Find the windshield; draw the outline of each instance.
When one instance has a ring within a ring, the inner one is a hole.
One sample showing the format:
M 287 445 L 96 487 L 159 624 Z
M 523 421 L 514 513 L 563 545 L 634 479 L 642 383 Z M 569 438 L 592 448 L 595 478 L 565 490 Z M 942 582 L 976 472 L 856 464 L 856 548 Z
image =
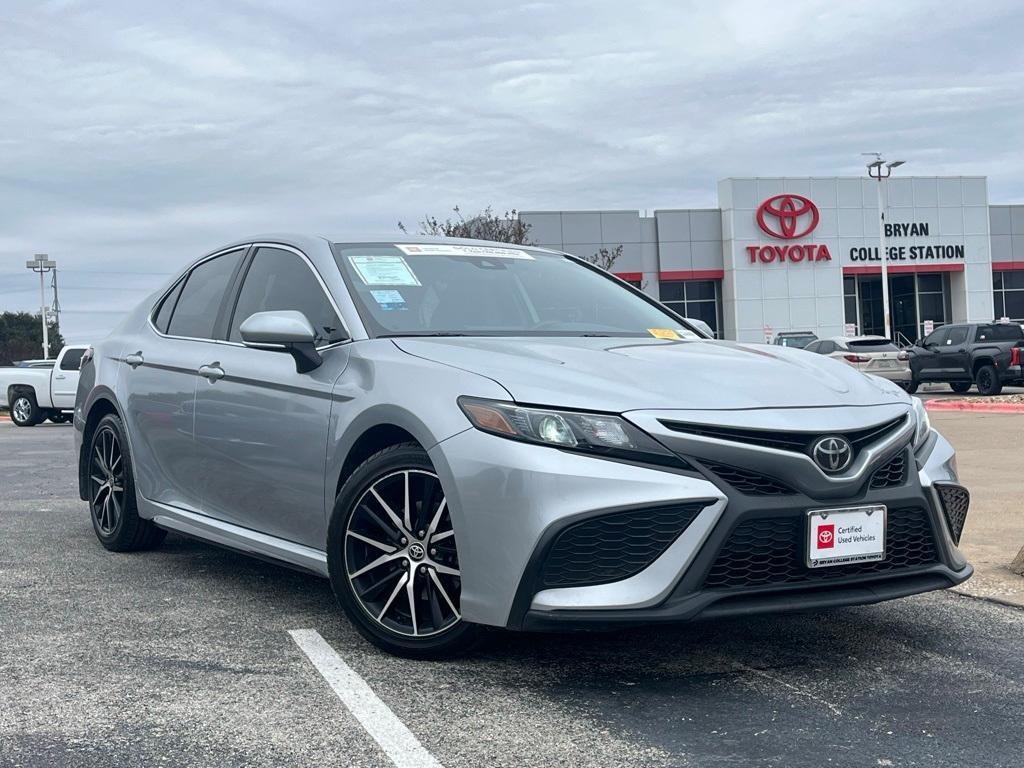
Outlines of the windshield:
M 808 346 L 813 341 L 817 340 L 816 336 L 810 334 L 806 335 L 783 336 L 779 338 L 779 344 L 783 346 L 802 349 Z
M 372 336 L 471 335 L 623 336 L 628 337 L 701 338 L 680 320 L 607 277 L 561 255 L 505 246 L 488 247 L 438 243 L 434 244 L 397 244 L 339 245 L 336 251 L 338 263 L 367 330 Z

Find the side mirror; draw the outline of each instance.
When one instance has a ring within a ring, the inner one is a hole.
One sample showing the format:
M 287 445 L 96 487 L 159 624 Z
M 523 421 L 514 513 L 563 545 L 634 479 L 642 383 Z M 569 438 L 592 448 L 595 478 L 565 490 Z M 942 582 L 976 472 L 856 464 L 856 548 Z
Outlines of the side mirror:
M 302 312 L 289 310 L 281 310 L 255 313 L 246 319 L 239 328 L 243 343 L 247 347 L 288 352 L 294 359 L 298 373 L 307 373 L 322 365 L 322 359 L 315 346 L 316 334 L 310 322 Z

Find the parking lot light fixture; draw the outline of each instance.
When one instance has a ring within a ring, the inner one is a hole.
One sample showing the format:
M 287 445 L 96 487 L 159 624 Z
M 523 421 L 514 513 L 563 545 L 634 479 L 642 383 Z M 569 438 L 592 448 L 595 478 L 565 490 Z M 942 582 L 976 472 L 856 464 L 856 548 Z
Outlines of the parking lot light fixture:
M 34 259 L 26 262 L 26 268 L 38 273 L 40 277 L 40 290 L 41 298 L 40 311 L 42 327 L 42 338 L 43 360 L 49 359 L 49 346 L 47 321 L 49 312 L 47 307 L 45 295 L 45 274 L 56 269 L 57 265 L 55 261 L 49 259 L 47 254 L 35 254 Z
M 885 337 L 892 339 L 891 316 L 888 277 L 888 260 L 886 247 L 885 224 L 885 205 L 883 183 L 891 174 L 893 169 L 905 164 L 905 161 L 899 160 L 888 162 L 884 160 L 880 152 L 861 153 L 873 157 L 873 161 L 867 164 L 868 176 L 878 181 L 877 192 L 879 223 L 879 256 L 881 268 L 884 333 Z

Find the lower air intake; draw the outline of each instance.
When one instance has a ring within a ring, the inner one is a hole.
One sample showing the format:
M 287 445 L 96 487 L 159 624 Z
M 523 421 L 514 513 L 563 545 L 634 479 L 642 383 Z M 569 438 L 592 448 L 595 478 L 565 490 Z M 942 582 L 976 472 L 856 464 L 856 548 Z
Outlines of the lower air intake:
M 708 502 L 629 510 L 602 515 L 573 524 L 558 534 L 543 565 L 541 583 L 544 588 L 592 585 L 621 580 L 639 572 L 656 560 L 693 521 Z
M 955 544 L 959 545 L 962 533 L 967 517 L 970 500 L 970 495 L 966 488 L 958 485 L 946 484 L 935 484 L 940 497 L 944 514 L 949 526 L 951 536 Z

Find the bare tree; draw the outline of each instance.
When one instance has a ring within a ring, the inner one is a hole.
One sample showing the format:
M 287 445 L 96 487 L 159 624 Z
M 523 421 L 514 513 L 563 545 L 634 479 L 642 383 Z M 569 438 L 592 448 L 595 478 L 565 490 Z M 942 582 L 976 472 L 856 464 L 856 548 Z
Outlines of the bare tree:
M 441 221 L 435 217 L 427 215 L 419 224 L 419 234 L 426 235 L 476 239 L 507 243 L 530 245 L 529 231 L 532 226 L 520 220 L 516 208 L 498 216 L 490 205 L 478 214 L 467 219 L 463 215 L 459 207 L 455 206 L 452 210 L 456 217 Z M 397 225 L 402 232 L 408 232 L 407 228 L 400 220 Z
M 584 260 L 606 271 L 611 271 L 615 263 L 622 254 L 624 246 L 620 244 L 611 249 L 604 247 L 601 248 L 591 256 L 580 257 Z

